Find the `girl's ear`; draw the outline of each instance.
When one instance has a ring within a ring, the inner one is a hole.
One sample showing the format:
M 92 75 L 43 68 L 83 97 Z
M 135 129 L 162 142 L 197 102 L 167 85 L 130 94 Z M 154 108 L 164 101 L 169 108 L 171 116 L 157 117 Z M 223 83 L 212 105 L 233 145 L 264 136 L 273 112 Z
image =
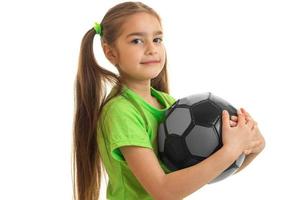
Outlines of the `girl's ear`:
M 110 46 L 106 43 L 103 43 L 102 47 L 105 55 L 108 60 L 114 65 L 116 65 L 118 63 L 118 59 L 116 50 Z

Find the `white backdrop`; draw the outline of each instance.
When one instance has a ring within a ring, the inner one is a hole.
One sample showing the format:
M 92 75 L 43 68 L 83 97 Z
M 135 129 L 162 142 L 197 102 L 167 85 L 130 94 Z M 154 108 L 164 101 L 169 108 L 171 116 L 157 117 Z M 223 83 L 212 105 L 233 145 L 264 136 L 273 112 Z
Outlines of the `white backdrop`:
M 171 95 L 178 99 L 191 94 L 209 91 L 231 102 L 234 106 L 246 108 L 258 122 L 266 141 L 266 148 L 252 164 L 240 173 L 216 184 L 207 185 L 185 199 L 245 199 L 300 199 L 299 188 L 300 171 L 299 152 L 299 106 L 300 98 L 299 93 L 300 41 L 300 8 L 299 1 L 284 0 L 220 1 L 147 1 L 145 3 L 157 10 L 161 16 L 165 35 L 164 40 L 167 50 Z M 71 166 L 71 141 L 74 106 L 73 85 L 76 73 L 80 42 L 86 31 L 92 27 L 95 21 L 100 21 L 107 10 L 120 1 L 72 0 L 58 1 L 21 0 L 0 2 L 0 22 L 1 26 L 0 49 L 0 135 L 0 199 L 72 199 Z M 102 54 L 98 36 L 96 36 L 95 49 L 99 63 L 113 70 Z M 102 187 L 101 192 L 103 197 L 106 189 Z

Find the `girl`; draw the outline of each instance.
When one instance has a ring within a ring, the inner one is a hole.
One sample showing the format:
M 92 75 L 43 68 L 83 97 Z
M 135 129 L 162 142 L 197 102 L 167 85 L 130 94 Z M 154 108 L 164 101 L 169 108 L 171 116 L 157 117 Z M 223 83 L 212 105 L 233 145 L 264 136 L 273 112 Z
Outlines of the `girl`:
M 156 130 L 158 125 L 163 119 L 164 113 L 176 100 L 169 94 L 168 85 L 166 52 L 163 43 L 163 32 L 159 15 L 151 8 L 140 2 L 125 2 L 115 6 L 107 12 L 100 24 L 97 24 L 86 33 L 81 44 L 79 64 L 76 82 L 76 111 L 74 121 L 73 173 L 74 181 L 74 198 L 81 200 L 95 200 L 99 198 L 99 191 L 101 179 L 101 169 L 105 168 L 109 178 L 107 190 L 107 199 L 116 200 L 144 200 L 148 199 L 171 200 L 182 199 L 197 190 L 216 177 L 236 160 L 240 154 L 245 153 L 247 157 L 241 169 L 250 163 L 256 155 L 260 153 L 264 147 L 264 140 L 257 127 L 256 123 L 245 110 L 239 110 L 238 117 L 230 117 L 226 111 L 223 115 L 223 147 L 204 161 L 196 165 L 171 173 L 157 158 Z M 115 66 L 119 73 L 115 74 L 98 65 L 93 54 L 93 39 L 96 34 L 100 35 L 102 48 L 107 59 Z M 106 96 L 106 83 L 111 83 L 113 86 L 111 92 Z

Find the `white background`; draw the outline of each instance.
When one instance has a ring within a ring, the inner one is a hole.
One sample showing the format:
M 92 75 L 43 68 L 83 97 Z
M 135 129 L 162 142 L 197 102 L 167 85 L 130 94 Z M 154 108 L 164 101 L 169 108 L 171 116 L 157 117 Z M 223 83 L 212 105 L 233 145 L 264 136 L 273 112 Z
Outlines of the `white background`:
M 300 98 L 299 94 L 300 40 L 300 11 L 299 1 L 284 0 L 220 1 L 160 1 L 143 1 L 152 7 L 161 15 L 165 35 L 164 40 L 167 50 L 171 95 L 178 98 L 197 93 L 210 91 L 232 103 L 235 107 L 245 107 L 258 123 L 266 141 L 266 148 L 249 167 L 240 173 L 216 184 L 207 185 L 185 199 L 230 199 L 234 200 L 271 199 L 300 199 L 299 188 L 300 170 L 299 155 L 299 106 Z M 108 9 L 121 1 L 65 0 L 40 1 L 36 0 L 0 2 L 0 22 L 1 26 L 0 49 L 0 173 L 0 199 L 72 199 L 71 166 L 71 154 L 72 124 L 74 108 L 74 84 L 81 38 L 93 25 L 95 21 L 100 21 Z M 98 36 L 95 36 L 95 52 L 100 65 L 112 68 L 103 56 Z M 100 191 L 104 195 L 105 188 Z

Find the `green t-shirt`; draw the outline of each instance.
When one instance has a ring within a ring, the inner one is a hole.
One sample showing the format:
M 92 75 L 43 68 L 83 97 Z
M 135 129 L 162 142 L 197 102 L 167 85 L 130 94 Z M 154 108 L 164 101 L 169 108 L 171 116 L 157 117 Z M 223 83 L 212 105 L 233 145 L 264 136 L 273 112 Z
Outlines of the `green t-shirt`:
M 148 200 L 153 198 L 149 195 L 133 174 L 127 164 L 119 148 L 128 145 L 144 147 L 152 149 L 157 157 L 157 129 L 160 122 L 164 120 L 165 116 L 165 112 L 176 100 L 168 94 L 157 90 L 151 87 L 151 95 L 155 97 L 164 108 L 160 109 L 156 108 L 149 104 L 140 96 L 123 84 L 122 92 L 121 94 L 111 99 L 104 105 L 98 122 L 97 135 L 98 136 L 97 140 L 99 149 L 103 164 L 104 164 L 109 180 L 106 191 L 107 199 L 112 200 Z M 170 172 L 160 160 L 158 161 L 166 174 Z M 114 87 L 110 94 L 116 89 Z

